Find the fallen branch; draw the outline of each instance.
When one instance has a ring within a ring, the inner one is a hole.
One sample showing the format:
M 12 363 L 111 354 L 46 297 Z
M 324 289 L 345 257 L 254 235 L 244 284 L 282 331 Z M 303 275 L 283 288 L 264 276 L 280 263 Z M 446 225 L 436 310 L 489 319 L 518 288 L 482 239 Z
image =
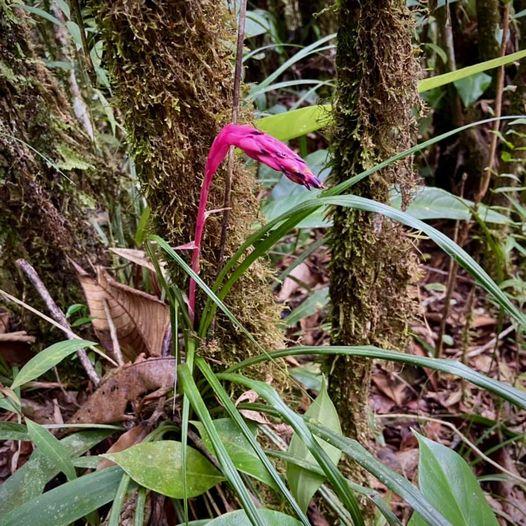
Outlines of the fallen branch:
M 63 329 L 67 336 L 70 340 L 79 338 L 73 332 L 64 314 L 54 301 L 48 291 L 44 284 L 33 267 L 25 259 L 18 259 L 16 262 L 17 267 L 21 269 L 31 282 L 45 303 L 52 317 Z M 97 386 L 100 384 L 100 379 L 87 355 L 85 349 L 80 349 L 77 354 L 82 365 L 87 375 L 94 385 Z

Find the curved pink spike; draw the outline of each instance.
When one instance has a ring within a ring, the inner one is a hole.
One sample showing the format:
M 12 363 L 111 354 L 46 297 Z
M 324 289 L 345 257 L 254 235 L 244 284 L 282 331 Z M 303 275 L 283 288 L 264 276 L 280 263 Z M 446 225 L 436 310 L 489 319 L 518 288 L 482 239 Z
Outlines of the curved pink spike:
M 241 149 L 250 157 L 268 166 L 277 171 L 283 172 L 290 180 L 307 188 L 323 188 L 323 184 L 312 172 L 303 159 L 286 145 L 273 137 L 249 125 L 227 124 L 215 138 L 209 151 L 205 167 L 205 176 L 201 188 L 194 235 L 194 248 L 191 260 L 191 267 L 197 275 L 200 269 L 200 251 L 205 225 L 208 196 L 214 175 L 221 163 L 226 157 L 231 146 L 235 146 Z M 190 315 L 193 322 L 195 312 L 196 284 L 194 280 L 190 278 L 188 295 Z

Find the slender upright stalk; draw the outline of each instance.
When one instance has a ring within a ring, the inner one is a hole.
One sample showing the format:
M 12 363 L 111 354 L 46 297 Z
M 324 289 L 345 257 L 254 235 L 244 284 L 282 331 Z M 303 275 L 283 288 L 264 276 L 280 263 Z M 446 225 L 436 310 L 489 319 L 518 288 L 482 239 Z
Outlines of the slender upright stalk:
M 493 131 L 491 139 L 489 158 L 488 164 L 481 178 L 479 189 L 474 198 L 475 203 L 480 203 L 488 192 L 497 159 L 496 155 L 499 137 L 498 134 L 500 127 L 500 121 L 496 120 L 493 125 Z M 505 74 L 505 66 L 503 65 L 498 70 L 496 88 L 495 107 L 494 109 L 495 117 L 499 118 L 502 114 L 502 108 Z M 500 48 L 500 57 L 505 56 L 508 41 L 509 27 L 509 3 L 505 3 L 503 14 L 502 33 L 502 42 Z
M 235 68 L 232 103 L 232 117 L 231 122 L 235 124 L 238 122 L 240 103 L 240 96 L 243 65 L 243 55 L 245 32 L 247 0 L 241 0 L 238 19 L 238 25 Z M 232 179 L 234 168 L 234 153 L 233 148 L 230 148 L 228 159 L 227 173 L 225 181 L 225 191 L 223 207 L 224 209 L 221 229 L 220 246 L 219 261 L 222 262 L 224 258 L 225 248 L 228 232 L 228 228 L 230 212 L 231 198 Z

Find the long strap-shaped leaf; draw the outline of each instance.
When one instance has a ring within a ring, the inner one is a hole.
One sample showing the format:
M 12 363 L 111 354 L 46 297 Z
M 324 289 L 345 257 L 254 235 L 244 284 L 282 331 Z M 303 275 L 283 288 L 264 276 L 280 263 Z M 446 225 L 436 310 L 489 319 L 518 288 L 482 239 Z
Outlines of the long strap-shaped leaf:
M 310 522 L 301 509 L 277 472 L 275 467 L 263 450 L 254 435 L 246 424 L 242 415 L 231 400 L 214 373 L 203 358 L 196 358 L 196 364 L 209 384 L 223 406 L 232 419 L 237 425 L 267 470 L 274 481 L 301 521 L 306 526 L 310 526 Z
M 511 302 L 509 298 L 474 259 L 450 238 L 435 228 L 403 211 L 395 209 L 387 205 L 362 197 L 350 195 L 343 196 L 322 197 L 317 200 L 320 204 L 325 204 L 378 213 L 412 228 L 422 231 L 451 257 L 457 261 L 459 265 L 469 272 L 471 276 L 475 278 L 481 287 L 493 296 L 504 310 L 520 324 L 526 325 L 526 316 Z
M 255 125 L 260 129 L 283 141 L 289 140 L 321 129 L 329 125 L 332 119 L 332 108 L 330 104 L 314 105 L 255 120 Z M 473 75 L 523 59 L 526 55 L 526 50 L 521 50 L 512 54 L 483 62 L 440 75 L 421 80 L 418 85 L 418 93 L 423 93 L 432 89 L 455 82 Z
M 386 501 L 385 502 L 377 491 L 367 487 L 362 486 L 349 480 L 348 483 L 352 490 L 366 497 L 377 507 L 379 511 L 390 525 L 402 526 L 402 524 L 391 509 Z M 304 469 L 318 475 L 324 476 L 324 474 L 317 464 L 299 459 L 285 451 L 266 450 L 267 454 L 281 459 Z M 319 489 L 322 493 L 322 488 Z
M 316 201 L 312 200 L 302 203 L 269 222 L 251 235 L 245 241 L 228 260 L 213 284 L 212 289 L 220 299 L 224 299 L 235 282 L 254 261 L 265 255 L 269 248 L 304 219 L 317 210 Z M 444 133 L 414 146 L 393 156 L 347 180 L 323 192 L 320 197 L 325 197 L 339 195 L 358 182 L 397 161 L 421 151 L 450 137 L 474 127 L 495 122 L 522 118 L 526 115 L 515 115 L 496 118 L 492 118 L 474 122 Z M 205 334 L 215 314 L 216 306 L 212 300 L 208 298 L 200 323 L 200 335 Z M 247 251 L 251 247 L 255 248 L 246 256 Z M 240 258 L 244 258 L 240 264 Z M 228 275 L 229 279 L 224 283 Z
M 476 261 L 456 243 L 438 230 L 424 222 L 415 218 L 409 214 L 386 205 L 366 198 L 352 195 L 341 195 L 339 196 L 321 197 L 307 201 L 289 211 L 286 215 L 295 216 L 301 215 L 303 211 L 314 209 L 327 205 L 338 206 L 372 212 L 379 213 L 394 220 L 423 232 L 450 256 L 454 258 L 458 263 L 474 277 L 481 287 L 494 297 L 501 307 L 520 324 L 526 325 L 526 317 L 517 309 L 507 296 Z M 238 277 L 236 271 L 229 279 L 217 297 L 224 298 Z M 258 247 L 248 258 L 248 266 L 252 262 Z M 244 270 L 248 267 L 244 261 L 241 265 Z M 264 245 L 270 244 L 267 238 Z M 274 240 L 275 235 L 268 238 Z M 282 231 L 278 229 L 280 236 Z
M 236 492 L 244 509 L 252 524 L 256 526 L 265 526 L 264 522 L 260 516 L 245 485 L 226 450 L 214 425 L 205 403 L 202 398 L 192 376 L 187 364 L 179 365 L 178 373 L 180 381 L 184 391 L 197 415 L 202 423 L 212 443 L 223 472 L 225 476 Z
M 330 460 L 314 438 L 310 429 L 309 422 L 289 408 L 283 401 L 277 392 L 269 385 L 260 381 L 253 380 L 238 374 L 222 373 L 217 375 L 218 379 L 240 384 L 245 386 L 259 394 L 271 407 L 274 413 L 292 426 L 297 435 L 302 439 L 309 450 L 322 469 L 338 496 L 350 511 L 347 496 L 349 492 L 347 481 Z M 356 450 L 351 458 L 355 459 L 358 463 L 362 462 L 364 467 L 396 493 L 402 494 L 415 510 L 425 514 L 425 518 L 431 526 L 451 526 L 438 511 L 434 509 L 420 492 L 404 478 L 390 470 L 373 457 L 363 446 L 356 442 Z M 356 520 L 353 514 L 353 520 Z
M 282 419 L 289 423 L 323 470 L 327 478 L 332 485 L 334 490 L 346 508 L 350 513 L 354 522 L 355 526 L 364 525 L 362 514 L 355 496 L 350 489 L 346 480 L 321 447 L 307 427 L 301 416 L 296 413 L 287 406 L 273 388 L 264 382 L 253 380 L 240 375 L 232 374 L 220 374 L 218 378 L 241 384 L 255 391 L 278 411 Z
M 111 467 L 76 479 L 51 490 L 29 501 L 3 516 L 0 520 L 1 526 L 20 526 L 24 525 L 41 526 L 67 526 L 109 502 L 114 498 L 123 475 L 123 471 L 118 467 Z
M 507 384 L 488 377 L 476 371 L 457 361 L 445 359 L 418 356 L 396 351 L 382 349 L 372 346 L 326 346 L 322 347 L 310 346 L 299 346 L 270 353 L 273 359 L 301 355 L 337 355 L 358 356 L 375 359 L 380 359 L 428 368 L 460 377 L 495 394 L 521 408 L 526 410 L 526 393 Z M 252 357 L 233 366 L 226 371 L 230 373 L 264 361 L 268 359 L 266 354 Z

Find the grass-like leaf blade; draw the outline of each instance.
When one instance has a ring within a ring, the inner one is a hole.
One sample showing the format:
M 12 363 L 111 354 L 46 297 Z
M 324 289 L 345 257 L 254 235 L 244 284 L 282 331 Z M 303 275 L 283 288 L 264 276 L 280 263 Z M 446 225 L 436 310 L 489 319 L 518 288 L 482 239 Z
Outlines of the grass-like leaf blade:
M 95 345 L 95 343 L 90 341 L 75 339 L 58 342 L 45 349 L 32 358 L 24 365 L 15 378 L 11 387 L 13 390 L 34 379 L 37 378 L 55 366 L 71 354 L 83 348 Z

